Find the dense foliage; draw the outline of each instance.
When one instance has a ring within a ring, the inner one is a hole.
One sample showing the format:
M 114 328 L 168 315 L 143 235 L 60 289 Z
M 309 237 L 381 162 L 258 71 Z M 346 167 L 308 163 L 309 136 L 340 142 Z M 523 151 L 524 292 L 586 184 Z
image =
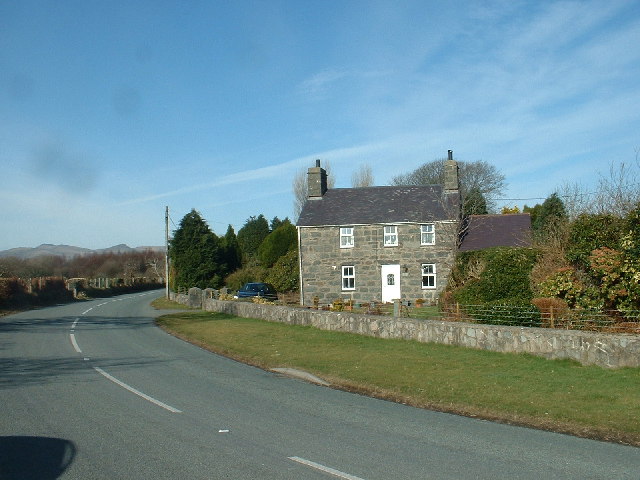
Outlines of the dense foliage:
M 451 284 L 455 286 L 452 292 L 453 300 L 461 304 L 470 305 L 484 304 L 509 299 L 520 303 L 530 301 L 533 295 L 530 285 L 530 273 L 539 253 L 533 249 L 500 247 L 490 249 L 468 252 L 462 252 L 458 256 L 452 272 Z
M 263 215 L 251 216 L 237 234 L 230 225 L 224 237 L 218 238 L 209 228 L 198 212 L 193 210 L 182 219 L 170 245 L 170 252 L 172 272 L 172 287 L 178 290 L 185 290 L 194 286 L 202 288 L 219 288 L 224 286 L 233 291 L 240 289 L 246 282 L 261 282 L 266 281 L 273 284 L 278 292 L 298 291 L 299 285 L 297 237 L 297 231 L 288 218 L 281 220 L 276 216 L 269 224 Z
M 193 287 L 206 288 L 210 287 L 217 288 L 222 285 L 226 270 L 224 244 L 210 229 L 197 211 L 191 210 L 181 221 L 179 227 L 175 232 L 169 246 L 170 263 L 172 271 L 172 286 L 176 289 L 187 289 Z
M 237 237 L 242 254 L 245 263 L 256 257 L 258 253 L 258 249 L 263 241 L 270 234 L 269 224 L 264 216 L 260 213 L 257 217 L 253 216 L 249 218 L 238 232 Z
M 281 223 L 278 227 L 266 236 L 258 248 L 258 257 L 263 265 L 268 268 L 272 267 L 276 263 L 280 257 L 286 255 L 289 251 L 297 249 L 297 229 L 287 220 Z
M 570 232 L 570 241 L 566 255 L 569 265 L 559 268 L 540 283 L 538 289 L 541 295 L 560 298 L 566 301 L 569 306 L 575 307 L 625 311 L 640 310 L 640 204 L 623 218 L 610 215 L 582 215 L 573 222 Z
M 275 287 L 277 291 L 283 292 L 296 291 L 299 289 L 299 266 L 298 249 L 291 249 L 284 256 L 280 257 L 270 270 L 266 278 L 267 282 L 271 283 Z

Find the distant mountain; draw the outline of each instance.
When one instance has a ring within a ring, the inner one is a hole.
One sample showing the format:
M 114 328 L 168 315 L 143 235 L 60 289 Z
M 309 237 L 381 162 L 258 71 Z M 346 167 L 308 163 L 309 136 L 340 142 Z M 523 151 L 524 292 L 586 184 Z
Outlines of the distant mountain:
M 68 259 L 73 257 L 94 254 L 117 253 L 123 253 L 149 250 L 161 252 L 165 251 L 165 246 L 143 246 L 132 248 L 124 244 L 120 244 L 109 248 L 93 250 L 80 247 L 65 245 L 43 244 L 35 248 L 21 247 L 0 251 L 0 257 L 16 257 L 22 259 L 28 259 L 40 256 L 60 256 Z

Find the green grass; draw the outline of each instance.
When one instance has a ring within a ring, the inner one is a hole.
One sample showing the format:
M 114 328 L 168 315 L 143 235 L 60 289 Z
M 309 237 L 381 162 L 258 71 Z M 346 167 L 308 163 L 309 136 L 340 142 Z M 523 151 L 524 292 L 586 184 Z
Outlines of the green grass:
M 613 370 L 581 365 L 572 361 L 554 361 L 528 355 L 505 354 L 459 347 L 399 340 L 388 340 L 230 316 L 225 314 L 191 311 L 163 316 L 158 321 L 159 325 L 175 334 L 215 352 L 267 369 L 279 367 L 297 368 L 317 375 L 339 388 L 416 406 L 606 440 L 640 445 L 640 368 L 628 368 Z

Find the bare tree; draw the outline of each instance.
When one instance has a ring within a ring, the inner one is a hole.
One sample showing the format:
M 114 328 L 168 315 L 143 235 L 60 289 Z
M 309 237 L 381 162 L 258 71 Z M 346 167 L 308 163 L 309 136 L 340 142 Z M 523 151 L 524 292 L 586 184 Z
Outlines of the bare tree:
M 505 186 L 505 176 L 493 166 L 484 161 L 471 162 L 457 161 L 459 168 L 460 189 L 463 200 L 467 198 L 469 192 L 476 190 L 481 193 L 486 201 L 488 212 L 496 211 L 496 199 L 501 193 Z M 444 184 L 444 166 L 446 159 L 439 159 L 424 164 L 411 172 L 393 177 L 391 181 L 391 185 L 417 185 Z
M 368 165 L 361 165 L 358 170 L 353 173 L 351 179 L 351 183 L 353 188 L 369 187 L 374 185 L 374 179 L 371 167 Z
M 308 184 L 307 169 L 303 168 L 296 172 L 293 179 L 292 186 L 294 196 L 293 213 L 293 217 L 297 220 L 307 199 L 308 193 Z M 335 180 L 331 173 L 331 166 L 329 161 L 325 161 L 322 167 L 327 172 L 327 188 L 334 188 L 335 184 Z
M 569 218 L 573 219 L 582 213 L 591 214 L 610 214 L 620 217 L 624 217 L 640 203 L 640 162 L 637 151 L 635 162 L 611 162 L 607 176 L 600 173 L 596 187 L 589 188 L 577 183 L 566 183 L 560 189 L 560 195 L 564 202 Z

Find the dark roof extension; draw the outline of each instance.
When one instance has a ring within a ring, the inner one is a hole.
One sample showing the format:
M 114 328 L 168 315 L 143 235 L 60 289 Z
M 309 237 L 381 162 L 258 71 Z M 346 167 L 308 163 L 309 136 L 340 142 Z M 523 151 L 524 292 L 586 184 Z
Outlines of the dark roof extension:
M 454 201 L 455 195 L 444 195 L 442 185 L 428 185 L 426 186 L 393 186 L 328 189 L 322 198 L 308 200 L 303 207 L 297 225 L 301 227 L 333 225 L 355 225 L 385 223 L 420 223 L 453 219 L 457 216 L 446 213 L 458 211 L 453 204 L 446 205 L 445 197 L 450 197 L 449 202 Z
M 529 214 L 505 214 L 503 215 L 471 215 L 464 221 L 461 243 L 459 251 L 471 251 L 494 247 L 530 247 L 532 243 L 531 220 Z

